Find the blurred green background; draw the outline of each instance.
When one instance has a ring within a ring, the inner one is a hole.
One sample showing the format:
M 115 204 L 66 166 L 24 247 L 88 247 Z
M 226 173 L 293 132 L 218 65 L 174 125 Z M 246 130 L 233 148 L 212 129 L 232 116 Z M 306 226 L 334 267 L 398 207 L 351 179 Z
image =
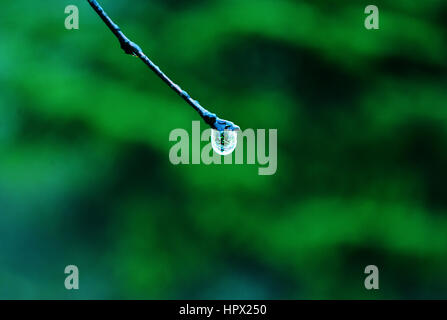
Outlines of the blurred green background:
M 258 165 L 172 165 L 169 161 L 169 132 L 177 127 L 191 131 L 191 120 L 199 120 L 198 115 L 137 59 L 124 55 L 112 34 L 85 1 L 1 1 L 0 17 L 0 298 L 7 299 L 201 299 L 342 299 L 447 298 L 447 3 L 443 0 L 336 1 L 258 0 L 197 0 L 99 1 L 111 17 L 168 75 L 213 112 L 246 128 L 278 129 L 278 170 L 274 176 L 258 176 Z M 365 6 L 375 3 L 380 9 L 380 30 L 369 31 L 364 28 Z M 80 271 L 80 291 L 64 290 L 65 265 L 76 264 Z M 371 263 L 380 269 L 380 291 L 364 289 L 364 268 Z M 64 8 L 71 3 L 80 7 L 80 30 L 66 30 Z

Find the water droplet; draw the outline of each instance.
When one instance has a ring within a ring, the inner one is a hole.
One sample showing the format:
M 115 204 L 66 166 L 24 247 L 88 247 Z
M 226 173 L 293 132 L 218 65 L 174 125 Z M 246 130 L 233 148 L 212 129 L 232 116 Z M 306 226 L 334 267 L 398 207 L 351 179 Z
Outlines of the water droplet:
M 211 139 L 212 147 L 216 153 L 222 155 L 226 155 L 232 153 L 236 147 L 237 143 L 237 131 L 229 130 L 219 131 L 212 128 Z

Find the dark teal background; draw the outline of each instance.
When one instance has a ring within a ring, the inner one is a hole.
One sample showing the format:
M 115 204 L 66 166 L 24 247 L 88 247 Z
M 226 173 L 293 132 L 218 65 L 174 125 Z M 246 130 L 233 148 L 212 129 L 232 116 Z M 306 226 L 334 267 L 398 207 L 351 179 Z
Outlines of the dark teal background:
M 447 6 L 445 0 L 339 1 L 255 0 L 134 1 L 108 0 L 99 1 L 128 36 L 175 81 L 213 112 L 246 128 L 278 129 L 278 170 L 274 176 L 258 176 L 258 165 L 172 165 L 169 161 L 169 132 L 177 127 L 191 130 L 191 123 L 198 115 L 137 59 L 124 55 L 112 34 L 85 1 L 2 1 L 0 12 L 0 298 L 7 299 L 128 299 L 193 298 L 308 299 L 447 298 Z M 80 291 L 64 290 L 64 266 L 76 264 L 80 271 Z M 364 268 L 371 263 L 380 269 L 380 291 L 364 289 Z M 375 3 L 380 9 L 380 30 L 364 29 L 365 6 Z M 71 3 L 80 7 L 80 30 L 66 30 L 64 8 Z

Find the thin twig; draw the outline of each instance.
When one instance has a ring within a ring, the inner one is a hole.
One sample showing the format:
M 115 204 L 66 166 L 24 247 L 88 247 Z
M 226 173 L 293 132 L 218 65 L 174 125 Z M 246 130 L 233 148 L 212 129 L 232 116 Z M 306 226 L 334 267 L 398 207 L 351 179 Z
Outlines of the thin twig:
M 121 30 L 118 25 L 113 22 L 96 0 L 87 0 L 91 6 L 101 18 L 107 26 L 118 39 L 125 53 L 136 56 L 142 60 L 146 65 L 172 89 L 190 105 L 196 110 L 206 123 L 210 125 L 214 129 L 221 131 L 226 130 L 239 130 L 239 127 L 232 122 L 218 118 L 215 114 L 210 112 L 200 105 L 198 101 L 191 98 L 187 92 L 183 90 L 163 73 L 158 66 L 153 63 L 143 52 L 141 48 L 136 44 L 128 39 Z

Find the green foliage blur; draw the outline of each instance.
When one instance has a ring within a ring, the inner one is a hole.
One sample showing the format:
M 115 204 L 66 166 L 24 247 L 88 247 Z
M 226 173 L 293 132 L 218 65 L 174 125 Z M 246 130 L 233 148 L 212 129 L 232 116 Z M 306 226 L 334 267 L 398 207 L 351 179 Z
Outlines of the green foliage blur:
M 314 0 L 151 0 L 145 1 L 103 0 L 99 2 L 120 27 L 166 73 L 206 107 L 243 128 L 278 129 L 278 170 L 274 176 L 259 176 L 257 165 L 172 165 L 169 161 L 169 131 L 180 127 L 190 131 L 197 114 L 137 59 L 124 54 L 113 36 L 85 0 L 1 1 L 0 23 L 0 298 L 5 299 L 344 299 L 447 298 L 447 3 L 443 0 L 376 0 L 380 13 L 380 30 L 366 30 L 364 9 L 370 2 Z M 64 267 L 73 264 L 80 269 L 80 291 L 69 291 L 64 288 Z M 364 289 L 364 268 L 372 263 L 380 269 L 380 290 Z M 71 3 L 80 7 L 80 30 L 66 30 L 64 8 Z

